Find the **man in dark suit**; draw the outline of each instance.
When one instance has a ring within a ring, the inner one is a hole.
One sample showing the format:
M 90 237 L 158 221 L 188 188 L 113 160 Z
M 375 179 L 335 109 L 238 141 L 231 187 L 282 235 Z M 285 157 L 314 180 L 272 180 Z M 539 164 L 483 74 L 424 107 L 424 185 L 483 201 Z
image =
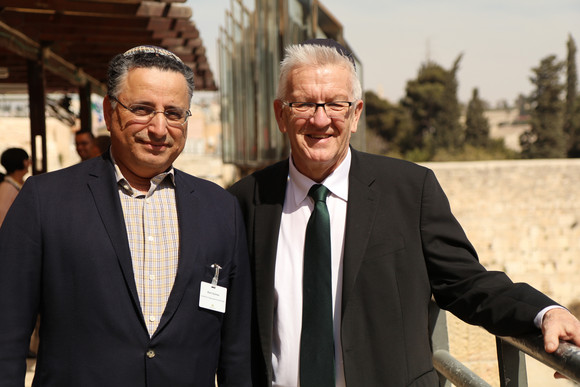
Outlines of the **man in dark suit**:
M 428 303 L 433 295 L 439 305 L 469 323 L 483 326 L 495 335 L 514 335 L 543 328 L 547 351 L 555 351 L 559 337 L 580 344 L 580 324 L 571 314 L 544 295 L 525 284 L 513 284 L 503 272 L 487 272 L 478 262 L 477 255 L 451 211 L 447 199 L 431 170 L 408 162 L 359 152 L 349 146 L 350 135 L 355 132 L 363 108 L 362 93 L 351 54 L 334 41 L 319 39 L 288 47 L 282 65 L 274 109 L 279 129 L 288 136 L 291 147 L 290 158 L 242 179 L 230 189 L 240 200 L 245 218 L 254 280 L 255 323 L 253 329 L 254 386 L 371 386 L 438 386 L 438 379 L 432 363 L 428 329 Z M 307 196 L 316 184 L 323 184 L 330 192 L 326 200 L 330 219 L 331 251 L 327 269 L 317 269 L 316 278 L 307 277 L 306 240 L 305 232 L 315 203 Z M 310 350 L 303 350 L 305 332 L 312 341 L 326 331 L 318 326 L 315 334 L 302 328 L 302 318 L 312 313 L 303 305 L 313 300 L 302 297 L 303 289 L 310 294 L 313 282 L 321 281 L 325 274 L 329 280 L 331 333 L 334 349 L 322 354 L 322 345 Z M 328 362 L 333 375 L 321 382 L 323 370 Z M 315 363 L 314 372 L 302 370 L 310 368 L 309 363 Z M 302 358 L 305 352 L 309 356 L 306 362 Z
M 193 89 L 193 72 L 175 54 L 157 47 L 139 46 L 115 57 L 109 67 L 108 93 L 104 101 L 104 114 L 112 142 L 110 150 L 103 155 L 63 170 L 33 177 L 27 181 L 0 230 L 0 349 L 0 386 L 23 386 L 29 336 L 40 313 L 40 343 L 34 380 L 36 386 L 70 386 L 214 386 L 216 377 L 220 386 L 250 386 L 250 330 L 251 290 L 249 265 L 242 216 L 236 199 L 218 186 L 173 168 L 173 162 L 184 148 L 187 135 L 187 120 Z

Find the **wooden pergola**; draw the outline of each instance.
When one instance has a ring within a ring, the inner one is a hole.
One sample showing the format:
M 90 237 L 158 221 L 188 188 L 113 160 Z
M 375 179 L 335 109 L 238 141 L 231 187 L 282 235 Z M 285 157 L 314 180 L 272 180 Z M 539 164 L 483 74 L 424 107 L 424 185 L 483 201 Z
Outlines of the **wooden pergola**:
M 45 105 L 47 93 L 78 93 L 80 102 L 80 116 L 81 130 L 91 131 L 90 95 L 94 93 L 104 96 L 107 65 L 113 56 L 137 45 L 157 45 L 175 53 L 195 71 L 196 90 L 216 90 L 216 84 L 205 55 L 206 51 L 192 17 L 192 9 L 184 4 L 185 0 L 143 1 L 138 0 L 0 0 L 0 93 L 28 93 L 30 110 L 32 158 L 43 162 L 33 162 L 33 174 L 46 172 L 46 140 Z

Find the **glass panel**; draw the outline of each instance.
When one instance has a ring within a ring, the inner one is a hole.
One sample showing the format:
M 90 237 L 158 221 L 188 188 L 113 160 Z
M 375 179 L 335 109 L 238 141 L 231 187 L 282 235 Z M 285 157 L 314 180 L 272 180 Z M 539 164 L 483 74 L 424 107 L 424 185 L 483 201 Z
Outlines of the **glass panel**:
M 310 37 L 326 37 L 321 26 L 312 26 L 313 14 L 316 10 L 317 3 L 310 0 L 254 0 L 255 8 L 251 9 L 252 0 L 231 0 L 231 12 L 226 11 L 226 26 L 221 33 L 219 44 L 220 62 L 220 98 L 222 109 L 223 152 L 224 162 L 234 163 L 242 167 L 248 168 L 264 166 L 287 156 L 289 152 L 289 145 L 285 137 L 278 130 L 272 106 L 275 98 L 279 73 L 279 65 L 285 45 L 301 42 Z M 359 130 L 353 138 L 353 143 L 359 149 L 364 149 L 364 116 L 359 123 Z M 327 24 L 333 18 L 325 18 Z M 357 62 L 357 69 L 362 69 L 361 65 Z

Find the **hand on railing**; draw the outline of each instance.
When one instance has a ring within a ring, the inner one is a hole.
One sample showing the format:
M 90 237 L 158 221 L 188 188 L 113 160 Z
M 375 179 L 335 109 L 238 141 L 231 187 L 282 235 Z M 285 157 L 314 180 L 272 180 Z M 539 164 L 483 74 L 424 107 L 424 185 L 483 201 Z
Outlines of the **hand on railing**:
M 547 353 L 553 353 L 560 348 L 560 341 L 564 341 L 580 347 L 580 321 L 567 310 L 562 308 L 558 308 L 556 309 L 551 309 L 544 315 L 541 326 L 544 339 L 544 348 Z M 569 378 L 559 372 L 555 372 L 554 377 L 558 379 L 564 378 L 567 379 Z
M 552 353 L 558 349 L 560 340 L 569 342 L 575 344 L 576 346 L 580 346 L 580 321 L 567 310 L 562 308 L 558 308 L 547 311 L 543 318 L 541 327 L 544 338 L 544 347 L 547 353 Z

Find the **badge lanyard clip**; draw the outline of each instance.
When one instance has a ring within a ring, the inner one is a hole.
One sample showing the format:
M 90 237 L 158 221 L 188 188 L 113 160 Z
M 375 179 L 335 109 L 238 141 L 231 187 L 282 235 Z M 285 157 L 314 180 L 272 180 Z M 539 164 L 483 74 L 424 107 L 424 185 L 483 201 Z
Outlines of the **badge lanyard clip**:
M 220 269 L 222 269 L 221 265 L 220 267 L 216 262 L 216 264 L 212 264 L 211 267 L 215 269 L 215 273 L 213 278 L 212 281 L 212 286 L 216 286 L 218 282 Z

